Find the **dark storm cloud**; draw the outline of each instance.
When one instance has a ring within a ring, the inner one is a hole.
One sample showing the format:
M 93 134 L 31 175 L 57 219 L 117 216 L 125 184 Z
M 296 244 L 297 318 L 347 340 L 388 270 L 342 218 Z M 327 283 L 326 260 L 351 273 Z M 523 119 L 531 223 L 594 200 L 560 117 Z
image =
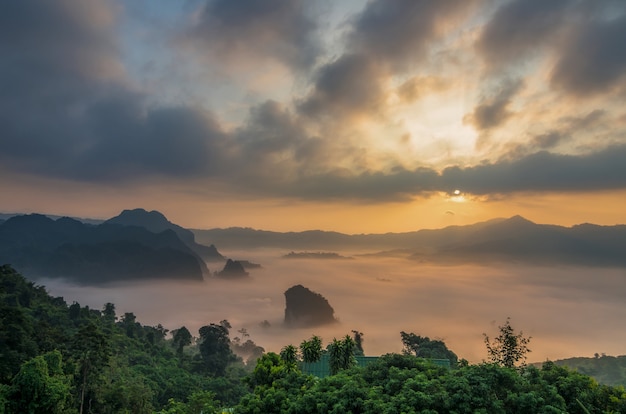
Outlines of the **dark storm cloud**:
M 624 87 L 626 80 L 626 50 L 623 46 L 626 41 L 626 3 L 622 1 L 608 0 L 589 1 L 561 0 L 546 1 L 538 0 L 516 0 L 502 3 L 482 30 L 476 45 L 479 52 L 491 68 L 518 62 L 532 53 L 545 52 L 551 54 L 556 61 L 551 77 L 551 85 L 579 96 L 585 96 L 609 91 L 615 87 Z
M 291 177 L 296 170 L 308 170 L 312 166 L 325 167 L 328 160 L 326 156 L 327 147 L 326 142 L 319 138 L 310 136 L 302 125 L 301 120 L 283 105 L 274 101 L 266 101 L 251 108 L 247 122 L 233 133 L 229 150 L 229 162 L 227 167 L 221 172 L 240 182 L 244 187 L 251 183 L 258 188 L 265 188 L 272 185 L 267 180 L 282 182 L 287 177 Z
M 212 155 L 221 136 L 220 128 L 210 115 L 189 107 L 153 107 L 148 104 L 147 97 L 133 90 L 125 78 L 114 33 L 115 16 L 108 2 L 88 1 L 29 2 L 23 1 L 4 4 L 0 16 L 0 112 L 0 159 L 4 165 L 18 170 L 80 180 L 132 179 L 148 174 L 189 175 L 206 174 L 212 167 Z
M 378 63 L 366 55 L 358 54 L 345 54 L 338 59 L 322 67 L 318 72 L 312 92 L 304 101 L 299 104 L 299 109 L 301 113 L 311 116 L 324 115 L 328 114 L 340 119 L 345 116 L 360 115 L 375 115 L 381 111 L 384 105 L 385 93 L 383 83 L 385 75 L 383 70 Z
M 69 149 L 63 147 L 72 144 L 77 137 L 58 122 L 57 118 L 67 118 L 80 113 L 85 105 L 85 96 L 100 92 L 108 82 L 115 81 L 119 67 L 115 57 L 117 51 L 114 39 L 108 35 L 111 27 L 105 22 L 112 15 L 104 3 L 63 1 L 55 2 L 38 2 L 25 1 L 4 3 L 0 15 L 0 125 L 1 130 L 0 153 L 6 156 L 55 156 Z
M 109 100 L 101 100 L 90 108 L 85 118 L 85 132 L 91 134 L 91 148 L 83 153 L 78 164 L 80 171 L 72 171 L 77 175 L 82 172 L 84 178 L 91 176 L 95 179 L 132 179 L 134 175 L 156 174 L 174 176 L 188 176 L 209 175 L 216 172 L 219 162 L 219 155 L 225 134 L 221 130 L 216 121 L 208 114 L 190 107 L 148 107 L 140 100 L 118 95 Z
M 473 113 L 465 118 L 466 121 L 471 123 L 477 130 L 481 131 L 490 129 L 498 126 L 502 124 L 513 114 L 508 108 L 515 95 L 522 89 L 523 85 L 522 81 L 510 81 L 504 83 L 495 96 L 484 98 L 474 109 Z
M 504 194 L 523 191 L 533 192 L 552 191 L 589 191 L 626 188 L 626 165 L 623 161 L 626 156 L 626 145 L 618 145 L 587 155 L 565 155 L 541 151 L 516 160 L 505 160 L 496 163 L 464 168 L 452 167 L 445 169 L 441 174 L 441 189 L 449 191 L 459 187 L 466 192 L 482 195 L 495 194 Z
M 516 0 L 508 2 L 503 2 L 491 19 L 483 28 L 477 44 L 478 50 L 487 61 L 489 65 L 496 65 L 513 62 L 539 47 L 544 47 L 546 43 L 562 26 L 567 17 L 566 10 L 575 2 L 572 0 Z
M 359 199 L 377 202 L 383 202 L 405 200 L 413 196 L 422 196 L 436 191 L 451 193 L 458 188 L 466 194 L 483 195 L 504 195 L 519 192 L 537 192 L 560 191 L 570 192 L 621 189 L 626 188 L 626 145 L 610 147 L 598 152 L 582 155 L 563 155 L 543 151 L 531 154 L 515 160 L 504 159 L 498 162 L 469 167 L 451 166 L 441 172 L 428 168 L 409 169 L 399 168 L 389 172 L 369 172 L 356 175 L 349 175 L 339 172 L 300 178 L 294 181 L 291 186 L 280 190 L 284 194 L 305 198 L 318 199 Z
M 606 19 L 596 18 L 584 25 L 578 33 L 573 34 L 565 46 L 564 50 L 553 71 L 551 80 L 552 84 L 576 95 L 583 96 L 609 91 L 615 87 L 626 88 L 626 30 L 626 3 L 622 3 L 622 16 Z
M 249 0 L 208 0 L 201 10 L 197 20 L 187 33 L 187 38 L 202 51 L 214 53 L 219 57 L 236 57 L 253 56 L 259 59 L 269 56 L 293 67 L 307 68 L 313 64 L 321 51 L 317 36 L 318 24 L 312 16 L 312 4 L 303 0 L 269 0 L 265 1 Z
M 431 1 L 427 0 L 373 0 L 368 2 L 363 11 L 353 19 L 353 29 L 349 36 L 349 44 L 352 49 L 365 53 L 374 58 L 383 60 L 395 67 L 413 63 L 427 52 L 431 42 L 440 34 L 442 24 L 447 23 L 449 19 L 462 15 L 477 1 L 452 0 Z

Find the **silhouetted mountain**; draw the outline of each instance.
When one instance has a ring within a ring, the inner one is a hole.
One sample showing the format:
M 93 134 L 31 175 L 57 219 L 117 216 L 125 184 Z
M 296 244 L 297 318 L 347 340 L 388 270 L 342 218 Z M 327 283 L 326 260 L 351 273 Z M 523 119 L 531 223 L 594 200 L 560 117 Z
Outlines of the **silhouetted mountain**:
M 441 229 L 428 229 L 406 233 L 364 234 L 350 235 L 333 232 L 314 231 L 281 233 L 242 228 L 194 230 L 199 239 L 210 238 L 221 245 L 237 248 L 273 247 L 310 250 L 351 249 L 374 253 L 379 256 L 410 256 L 417 260 L 446 263 L 482 262 L 497 261 L 545 264 L 554 263 L 595 266 L 626 266 L 626 225 L 602 226 L 583 224 L 571 227 L 537 224 L 518 215 L 507 219 L 496 219 L 465 226 L 451 226 Z
M 34 278 L 43 277 L 60 277 L 84 284 L 94 284 L 132 279 L 163 278 L 197 280 L 203 280 L 202 273 L 206 271 L 206 266 L 186 244 L 181 241 L 173 230 L 166 230 L 159 233 L 154 233 L 142 227 L 106 223 L 99 225 L 84 224 L 74 219 L 64 218 L 54 220 L 39 214 L 12 217 L 0 225 L 0 262 L 12 264 L 16 269 Z
M 480 228 L 468 229 L 462 237 L 440 246 L 432 253 L 419 252 L 413 255 L 414 259 L 444 263 L 472 262 L 479 263 L 495 261 L 540 264 L 563 264 L 597 266 L 626 266 L 626 226 L 613 226 L 607 231 L 598 230 L 598 226 L 577 226 L 570 228 L 559 226 L 537 224 L 518 216 L 506 220 L 495 222 Z
M 496 219 L 487 222 L 474 224 L 469 226 L 451 226 L 443 229 L 429 230 L 428 229 L 403 233 L 367 234 L 359 234 L 351 235 L 335 232 L 315 230 L 299 232 L 285 232 L 285 233 L 236 227 L 224 229 L 193 230 L 199 241 L 204 242 L 210 240 L 223 247 L 236 248 L 251 248 L 274 247 L 290 249 L 313 250 L 341 250 L 347 248 L 375 251 L 385 249 L 404 249 L 408 246 L 423 248 L 428 248 L 444 244 L 449 240 L 456 239 L 469 228 L 479 228 L 493 222 L 501 221 L 504 219 Z
M 244 278 L 249 276 L 249 273 L 245 271 L 244 266 L 238 261 L 233 261 L 235 260 L 228 259 L 224 267 L 220 272 L 216 272 L 216 276 L 221 278 L 228 279 L 239 279 Z
M 247 260 L 235 260 L 238 262 L 242 265 L 244 269 L 255 269 L 262 268 L 262 265 L 260 264 L 251 262 Z
M 193 232 L 171 222 L 161 213 L 157 211 L 149 211 L 139 208 L 131 210 L 124 210 L 121 214 L 106 221 L 105 223 L 114 224 L 118 224 L 126 226 L 138 226 L 149 230 L 154 233 L 159 233 L 168 230 L 174 231 L 179 238 L 193 251 L 206 261 L 223 261 L 225 258 L 219 253 L 214 245 L 207 246 L 196 243 L 195 236 Z
M 316 293 L 301 285 L 295 285 L 285 292 L 286 305 L 284 322 L 287 327 L 311 327 L 328 324 L 335 323 L 334 311 L 326 299 L 321 294 Z

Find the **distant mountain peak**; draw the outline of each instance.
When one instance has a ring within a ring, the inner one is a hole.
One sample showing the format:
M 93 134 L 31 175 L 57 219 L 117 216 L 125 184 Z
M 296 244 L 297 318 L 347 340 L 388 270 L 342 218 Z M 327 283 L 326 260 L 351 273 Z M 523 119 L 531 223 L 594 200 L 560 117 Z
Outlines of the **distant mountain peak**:
M 107 220 L 107 223 L 126 225 L 140 226 L 157 233 L 170 229 L 174 230 L 180 236 L 188 238 L 189 234 L 185 236 L 181 233 L 188 233 L 183 228 L 171 222 L 161 213 L 155 210 L 149 211 L 141 208 L 123 210 L 119 215 Z
M 160 212 L 156 210 L 148 211 L 142 208 L 138 208 L 134 209 L 126 209 L 121 212 L 116 218 L 126 219 L 133 220 L 150 220 L 155 222 L 160 221 L 158 222 L 170 223 L 166 216 Z
M 143 227 L 154 233 L 160 233 L 169 230 L 174 231 L 179 238 L 197 254 L 205 260 L 210 261 L 223 260 L 224 258 L 217 250 L 214 246 L 207 247 L 196 243 L 193 232 L 169 221 L 165 215 L 156 210 L 148 211 L 142 208 L 138 208 L 130 210 L 124 210 L 117 216 L 105 221 L 108 223 L 129 226 L 136 226 Z
M 536 224 L 520 215 L 516 215 L 511 217 L 506 221 L 513 222 L 521 223 Z

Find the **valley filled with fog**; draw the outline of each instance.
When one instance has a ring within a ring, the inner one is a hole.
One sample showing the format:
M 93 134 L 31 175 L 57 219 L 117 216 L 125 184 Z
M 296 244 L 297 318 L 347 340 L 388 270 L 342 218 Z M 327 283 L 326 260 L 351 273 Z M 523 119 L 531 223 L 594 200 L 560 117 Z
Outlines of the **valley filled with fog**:
M 234 281 L 212 278 L 202 282 L 140 282 L 92 287 L 80 286 L 52 279 L 37 280 L 54 296 L 62 296 L 70 304 L 74 302 L 100 310 L 107 301 L 115 304 L 118 317 L 132 311 L 143 325 L 161 324 L 170 331 L 185 325 L 196 337 L 200 326 L 226 319 L 232 324 L 231 338 L 238 336 L 237 329 L 246 328 L 250 338 L 267 351 L 278 351 L 286 344 L 297 344 L 315 334 L 321 336 L 326 344 L 355 330 L 364 333 L 364 348 L 367 356 L 401 351 L 400 330 L 442 340 L 460 357 L 475 363 L 487 358 L 482 334 L 497 335 L 497 329 L 510 315 L 512 327 L 531 337 L 529 363 L 578 356 L 592 356 L 596 353 L 624 355 L 626 308 L 622 305 L 626 292 L 626 270 L 588 267 L 531 267 L 520 265 L 477 265 L 437 266 L 401 258 L 377 258 L 357 255 L 353 252 L 338 252 L 355 259 L 285 259 L 286 249 L 257 249 L 224 252 L 228 257 L 259 263 L 264 267 L 251 270 L 247 280 Z M 288 330 L 282 326 L 285 307 L 284 291 L 298 283 L 324 296 L 334 309 L 338 323 L 321 327 Z M 209 265 L 211 271 L 220 270 L 218 265 Z M 261 327 L 263 320 L 269 321 L 270 327 Z

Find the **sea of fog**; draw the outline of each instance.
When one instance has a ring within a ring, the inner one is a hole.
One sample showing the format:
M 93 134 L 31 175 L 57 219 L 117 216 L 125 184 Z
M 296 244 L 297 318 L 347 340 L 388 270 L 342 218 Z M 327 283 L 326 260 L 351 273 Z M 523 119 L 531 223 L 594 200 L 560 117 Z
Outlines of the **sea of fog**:
M 231 337 L 238 336 L 237 330 L 245 328 L 253 341 L 267 350 L 277 352 L 286 344 L 297 344 L 315 334 L 321 336 L 326 343 L 357 330 L 363 333 L 366 356 L 401 351 L 400 330 L 442 340 L 460 357 L 476 363 L 487 358 L 483 337 L 483 332 L 493 337 L 498 334 L 497 327 L 510 317 L 513 328 L 531 337 L 529 361 L 534 362 L 603 353 L 610 355 L 626 355 L 626 270 L 570 267 L 530 267 L 518 265 L 478 266 L 439 266 L 427 265 L 402 258 L 378 258 L 354 256 L 354 260 L 306 259 L 284 259 L 285 250 L 226 252 L 230 257 L 260 263 L 264 268 L 250 270 L 250 279 L 245 281 L 209 280 L 203 283 L 173 282 L 148 282 L 97 287 L 78 286 L 54 280 L 39 280 L 53 296 L 63 296 L 68 303 L 76 302 L 100 310 L 106 302 L 114 302 L 118 316 L 131 311 L 143 325 L 161 325 L 171 330 L 185 325 L 195 336 L 201 326 L 227 319 L 232 325 Z M 334 309 L 339 323 L 330 326 L 302 329 L 287 329 L 282 326 L 285 306 L 284 291 L 297 283 L 325 296 Z M 272 324 L 268 329 L 259 325 L 264 319 Z M 214 265 L 211 270 L 220 270 Z

